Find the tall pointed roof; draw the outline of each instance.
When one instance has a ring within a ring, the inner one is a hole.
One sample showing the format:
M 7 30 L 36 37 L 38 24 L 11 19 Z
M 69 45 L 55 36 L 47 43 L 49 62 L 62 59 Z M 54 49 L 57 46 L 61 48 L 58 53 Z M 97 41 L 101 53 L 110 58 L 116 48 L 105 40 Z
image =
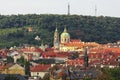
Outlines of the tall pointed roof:
M 43 46 L 43 41 L 42 39 L 41 46 Z
M 59 31 L 58 30 L 56 26 L 55 32 Z
M 85 48 L 84 56 L 87 57 L 88 56 L 87 52 L 87 48 Z
M 88 55 L 87 48 L 85 48 L 84 57 L 84 64 L 85 68 L 88 67 L 88 63 L 89 59 L 88 61 Z
M 68 2 L 68 15 L 70 15 L 70 4 Z
M 70 35 L 67 31 L 66 27 L 65 27 L 63 32 L 61 34 L 61 38 L 66 38 L 70 39 Z
M 67 30 L 65 25 L 64 32 L 65 33 L 67 33 Z

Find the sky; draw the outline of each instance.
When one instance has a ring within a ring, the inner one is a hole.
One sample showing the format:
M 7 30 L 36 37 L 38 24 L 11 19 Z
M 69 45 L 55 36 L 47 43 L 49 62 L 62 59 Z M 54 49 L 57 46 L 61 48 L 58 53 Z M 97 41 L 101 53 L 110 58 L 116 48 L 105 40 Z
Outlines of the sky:
M 4 15 L 19 14 L 67 14 L 68 9 L 67 7 L 69 2 L 70 6 L 70 14 L 75 15 L 73 14 L 78 15 L 82 15 L 95 16 L 95 5 L 97 10 L 96 12 L 96 16 L 107 16 L 116 17 L 120 17 L 120 0 L 0 0 L 0 14 Z

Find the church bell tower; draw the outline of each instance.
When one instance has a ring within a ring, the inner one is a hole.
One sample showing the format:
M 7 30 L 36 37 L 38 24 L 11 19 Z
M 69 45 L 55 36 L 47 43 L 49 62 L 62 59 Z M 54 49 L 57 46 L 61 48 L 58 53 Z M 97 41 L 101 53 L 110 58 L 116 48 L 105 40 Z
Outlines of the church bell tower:
M 54 52 L 59 52 L 59 34 L 57 29 L 56 27 L 54 34 L 54 43 L 53 41 L 54 45 L 53 43 L 54 47 Z

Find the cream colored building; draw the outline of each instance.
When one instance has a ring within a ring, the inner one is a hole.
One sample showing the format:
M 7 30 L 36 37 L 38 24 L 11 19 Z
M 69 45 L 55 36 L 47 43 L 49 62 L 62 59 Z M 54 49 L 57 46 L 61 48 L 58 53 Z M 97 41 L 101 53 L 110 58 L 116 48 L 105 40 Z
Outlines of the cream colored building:
M 32 77 L 38 77 L 38 76 L 42 78 L 46 75 L 45 74 L 49 72 L 48 69 L 52 66 L 50 65 L 44 65 L 38 64 L 40 65 L 31 66 L 30 68 L 30 72 Z
M 31 72 L 31 76 L 35 77 L 39 77 L 38 76 L 42 78 L 46 75 L 45 74 L 49 72 L 47 71 L 48 72 L 45 71 L 41 72 L 43 71 L 39 72 L 38 71 L 36 72 Z

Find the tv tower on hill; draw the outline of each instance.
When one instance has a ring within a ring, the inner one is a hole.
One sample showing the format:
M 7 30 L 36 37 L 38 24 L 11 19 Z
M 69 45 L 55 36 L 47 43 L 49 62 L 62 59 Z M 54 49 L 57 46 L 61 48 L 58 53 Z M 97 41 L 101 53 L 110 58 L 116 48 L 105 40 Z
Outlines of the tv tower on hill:
M 70 15 L 70 4 L 68 2 L 68 13 L 66 14 Z
M 95 16 L 97 16 L 97 6 L 95 4 Z

